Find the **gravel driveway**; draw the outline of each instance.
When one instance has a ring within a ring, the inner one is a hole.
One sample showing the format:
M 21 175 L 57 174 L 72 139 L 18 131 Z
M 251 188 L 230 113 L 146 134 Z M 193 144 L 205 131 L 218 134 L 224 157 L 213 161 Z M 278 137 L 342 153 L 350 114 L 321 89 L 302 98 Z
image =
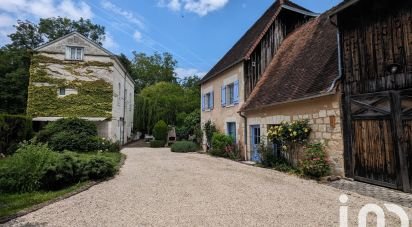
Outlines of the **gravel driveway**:
M 8 223 L 6 225 L 26 226 L 164 226 L 339 226 L 339 210 L 340 206 L 339 197 L 343 192 L 333 188 L 274 171 L 245 165 L 223 159 L 215 158 L 200 154 L 175 154 L 166 149 L 134 148 L 127 148 L 122 151 L 127 155 L 127 160 L 119 175 L 115 179 L 99 184 L 86 191 L 65 200 L 55 203 L 35 212 Z M 354 226 L 360 207 L 368 203 L 376 203 L 382 206 L 382 202 L 352 193 L 349 197 L 349 218 L 350 226 Z M 390 217 L 386 219 L 388 226 L 397 225 L 398 219 Z M 410 216 L 411 210 L 404 208 Z

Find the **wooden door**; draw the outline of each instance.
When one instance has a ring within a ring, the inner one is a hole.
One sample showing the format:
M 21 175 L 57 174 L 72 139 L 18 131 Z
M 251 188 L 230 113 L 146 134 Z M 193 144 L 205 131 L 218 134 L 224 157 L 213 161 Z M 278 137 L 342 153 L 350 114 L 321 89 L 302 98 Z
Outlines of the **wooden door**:
M 396 147 L 394 143 L 393 121 L 391 113 L 391 99 L 389 93 L 380 93 L 378 94 L 372 94 L 356 96 L 351 97 L 352 129 L 351 128 L 352 138 L 352 157 L 354 177 L 356 179 L 384 186 L 399 189 L 398 181 Z
M 349 100 L 350 121 L 348 130 L 350 143 L 348 144 L 351 152 L 351 170 L 353 177 L 357 180 L 392 188 L 407 191 L 411 191 L 412 173 L 412 90 L 404 90 L 400 91 L 391 91 L 362 95 L 352 96 Z

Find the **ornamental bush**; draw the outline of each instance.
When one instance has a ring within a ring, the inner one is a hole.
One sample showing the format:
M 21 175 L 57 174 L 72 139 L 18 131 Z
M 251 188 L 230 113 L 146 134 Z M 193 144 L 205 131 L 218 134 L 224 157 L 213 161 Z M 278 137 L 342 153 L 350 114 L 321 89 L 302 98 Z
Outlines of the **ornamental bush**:
M 278 141 L 285 145 L 296 144 L 305 144 L 308 140 L 310 134 L 312 130 L 311 129 L 309 125 L 309 121 L 307 120 L 299 120 L 301 121 L 286 122 L 282 122 L 280 125 L 276 126 L 270 128 L 268 132 L 268 138 L 273 141 Z
M 153 135 L 157 141 L 158 140 L 167 141 L 168 133 L 168 126 L 163 120 L 159 120 L 155 125 L 153 129 Z
M 120 143 L 114 143 L 108 140 L 98 137 L 96 125 L 93 123 L 82 119 L 74 118 L 68 118 L 66 119 L 61 119 L 55 122 L 50 123 L 42 130 L 38 133 L 36 137 L 38 142 L 43 143 L 48 143 L 49 147 L 53 150 L 58 151 L 66 151 L 64 150 L 73 151 L 83 152 L 94 151 L 99 151 L 118 152 L 120 149 Z
M 166 142 L 162 140 L 154 140 L 150 142 L 150 147 L 153 148 L 160 148 L 165 147 Z
M 14 155 L 0 161 L 0 192 L 21 193 L 42 190 L 58 190 L 76 183 L 89 180 L 100 180 L 114 175 L 116 171 L 116 163 L 112 160 L 98 154 L 82 154 L 71 152 L 57 153 L 50 149 L 47 145 L 41 144 L 31 144 L 25 143 L 17 151 Z
M 229 158 L 235 160 L 239 160 L 240 158 L 240 152 L 235 143 L 234 145 L 233 139 L 231 136 L 220 133 L 214 133 L 212 139 L 212 147 L 210 151 L 211 155 L 220 157 Z
M 329 175 L 331 171 L 331 170 L 327 156 L 323 145 L 319 143 L 314 143 L 316 144 L 308 144 L 304 152 L 304 158 L 302 162 L 301 163 L 301 168 L 303 173 L 308 176 L 318 178 Z
M 30 140 L 33 135 L 32 124 L 32 119 L 28 117 L 24 116 L 14 115 L 6 115 L 0 114 L 0 153 L 3 153 L 9 155 L 13 154 L 17 149 L 19 143 L 25 140 Z
M 179 141 L 175 143 L 171 146 L 171 151 L 173 152 L 180 153 L 184 153 L 193 152 L 197 151 L 198 147 L 195 143 L 188 141 Z

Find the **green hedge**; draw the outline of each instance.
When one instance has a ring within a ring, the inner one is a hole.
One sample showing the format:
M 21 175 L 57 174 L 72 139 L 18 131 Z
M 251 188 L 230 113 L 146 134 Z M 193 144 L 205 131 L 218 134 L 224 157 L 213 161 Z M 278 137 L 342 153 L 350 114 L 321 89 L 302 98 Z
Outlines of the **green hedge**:
M 17 145 L 22 141 L 31 139 L 33 134 L 32 125 L 32 119 L 28 117 L 24 116 L 14 115 L 8 115 L 0 114 L 0 153 L 9 154 L 14 153 L 17 149 Z
M 39 144 L 26 144 L 16 151 L 14 155 L 0 161 L 0 192 L 13 193 L 20 192 L 18 193 L 31 192 L 41 190 L 57 190 L 82 181 L 103 179 L 114 175 L 117 169 L 116 168 L 117 163 L 113 160 L 100 154 L 91 155 L 81 154 L 70 152 L 58 153 L 53 151 L 45 145 Z
M 48 143 L 49 147 L 53 150 L 58 151 L 64 151 L 66 150 L 80 152 L 96 151 L 100 150 L 103 151 L 118 152 L 120 147 L 119 143 L 113 143 L 110 141 L 102 139 L 98 137 L 97 129 L 95 124 L 91 122 L 82 119 L 74 118 L 65 118 L 49 124 L 42 130 L 37 134 L 37 141 L 43 143 Z
M 171 150 L 172 152 L 181 153 L 194 152 L 198 150 L 198 146 L 194 143 L 189 141 L 179 141 L 177 142 L 171 146 Z
M 162 140 L 154 140 L 150 142 L 150 147 L 153 148 L 158 148 L 165 147 L 166 142 Z

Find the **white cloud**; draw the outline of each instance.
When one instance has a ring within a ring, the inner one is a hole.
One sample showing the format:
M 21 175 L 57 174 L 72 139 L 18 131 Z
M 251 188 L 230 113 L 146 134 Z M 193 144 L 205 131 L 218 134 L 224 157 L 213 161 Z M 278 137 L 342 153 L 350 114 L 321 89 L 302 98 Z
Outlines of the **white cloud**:
M 135 31 L 133 35 L 134 40 L 137 42 L 142 42 L 142 35 L 139 31 Z
M 4 45 L 11 40 L 6 36 L 16 30 L 13 27 L 16 23 L 18 19 L 23 20 L 29 20 L 35 22 L 40 18 L 57 17 L 66 17 L 75 20 L 82 18 L 89 19 L 93 17 L 91 7 L 82 0 L 0 0 L 0 45 Z
M 6 27 L 10 27 L 16 24 L 16 20 L 12 17 L 6 14 L 0 14 L 0 28 Z
M 202 77 L 207 74 L 206 73 L 194 68 L 177 68 L 176 67 L 175 72 L 178 78 L 182 78 L 182 79 L 189 76 L 193 76 L 195 75 L 201 77 Z
M 67 17 L 71 19 L 78 19 L 81 17 L 88 19 L 93 17 L 93 14 L 89 5 L 87 5 L 84 1 L 70 0 L 39 0 L 35 1 L 31 0 L 0 0 L 0 10 L 13 14 L 17 19 L 23 15 L 37 18 L 42 17 L 44 18 L 49 17 L 55 17 L 59 16 L 63 17 Z
M 145 25 L 142 17 L 131 12 L 125 10 L 121 8 L 107 0 L 103 0 L 101 3 L 102 7 L 107 10 L 111 12 L 121 16 L 125 18 L 127 21 L 132 23 L 136 25 L 141 29 L 145 29 Z
M 230 0 L 158 0 L 158 5 L 162 7 L 166 7 L 170 9 L 170 10 L 177 11 L 183 10 L 194 13 L 198 14 L 200 16 L 205 16 L 209 13 L 214 11 L 219 10 L 225 7 L 229 1 Z
M 119 47 L 119 44 L 115 42 L 115 41 L 112 35 L 110 34 L 112 33 L 106 32 L 105 39 L 103 43 L 103 47 L 112 51 L 116 51 Z

